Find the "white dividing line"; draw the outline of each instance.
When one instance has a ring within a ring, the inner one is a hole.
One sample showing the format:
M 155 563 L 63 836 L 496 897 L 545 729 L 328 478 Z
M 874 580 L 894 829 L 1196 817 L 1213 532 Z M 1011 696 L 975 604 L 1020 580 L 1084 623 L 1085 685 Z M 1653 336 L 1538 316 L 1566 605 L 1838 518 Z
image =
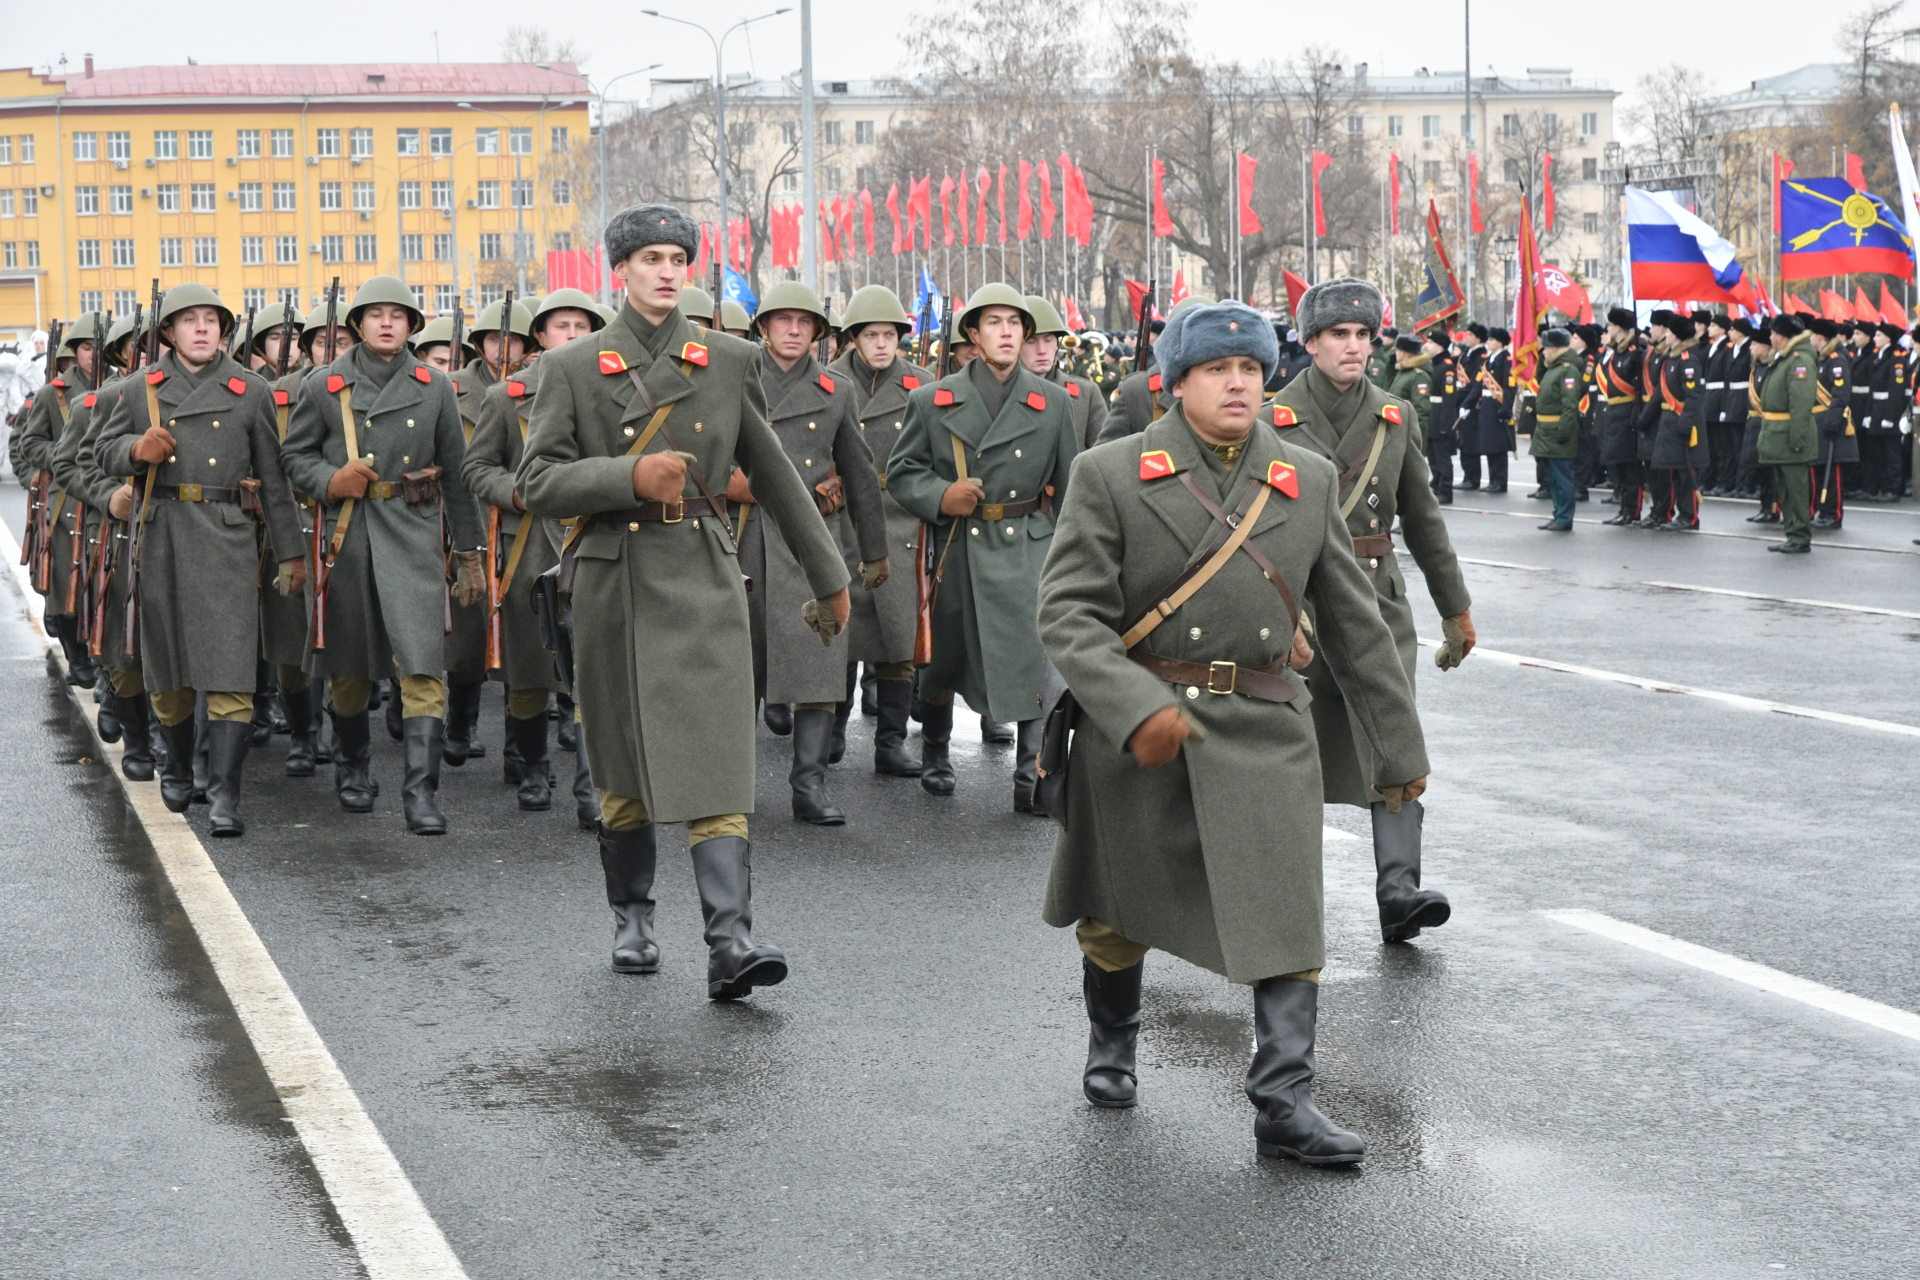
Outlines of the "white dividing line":
M 1821 539 L 1813 543 L 1816 549 L 1860 551 L 1899 555 L 1920 555 L 1920 551 L 1905 547 L 1885 547 Z M 1673 537 L 1710 537 L 1777 543 L 1782 538 L 1772 535 L 1701 529 L 1664 536 Z M 1531 512 L 1497 510 L 1449 505 L 1442 508 L 1443 513 L 1464 513 L 1537 520 L 1547 513 L 1543 510 Z M 1604 527 L 1607 522 L 1597 518 L 1575 516 L 1573 523 Z M 1635 530 L 1637 532 L 1654 533 L 1647 530 Z
M 1508 653 L 1476 646 L 1471 654 L 1499 664 L 1542 669 L 1624 684 L 1654 692 L 1692 696 L 1745 710 L 1782 714 L 1916 738 L 1920 738 L 1920 727 L 1766 700 L 1544 659 Z M 1420 637 L 1419 644 L 1438 648 L 1438 641 Z
M 1920 1015 L 1839 990 L 1588 910 L 1552 910 L 1541 913 L 1550 919 L 1753 987 L 1911 1039 L 1920 1041 Z
M 1643 581 L 1641 585 L 1672 590 L 1696 592 L 1860 613 L 1915 619 L 1920 619 L 1920 613 L 1887 608 L 1787 597 L 1722 588 L 1657 581 Z
M 1457 556 L 1458 562 L 1483 566 L 1533 572 L 1544 572 L 1549 571 L 1547 567 L 1462 556 Z M 1403 548 L 1396 548 L 1397 554 L 1411 558 L 1411 553 Z
M 165 872 L 350 1236 L 368 1275 L 376 1280 L 465 1280 L 467 1274 L 185 818 L 164 808 L 157 782 L 132 783 L 119 772 L 123 746 L 101 742 L 89 716 L 83 716 L 96 743 L 97 754 L 120 779 L 130 805 L 141 822 Z M 43 605 L 19 563 L 19 545 L 0 519 L 0 549 L 35 627 L 42 632 Z

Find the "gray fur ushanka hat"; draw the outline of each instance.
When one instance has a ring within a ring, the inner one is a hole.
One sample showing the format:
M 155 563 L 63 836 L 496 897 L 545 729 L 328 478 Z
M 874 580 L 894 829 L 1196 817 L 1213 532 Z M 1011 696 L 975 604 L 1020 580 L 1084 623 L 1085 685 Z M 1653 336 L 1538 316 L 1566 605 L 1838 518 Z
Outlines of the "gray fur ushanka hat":
M 1358 322 L 1377 334 L 1383 322 L 1384 304 L 1379 288 L 1369 282 L 1354 277 L 1342 277 L 1324 281 L 1311 287 L 1301 298 L 1295 325 L 1304 341 L 1337 324 Z
M 610 221 L 604 233 L 610 264 L 622 263 L 636 251 L 650 244 L 670 244 L 684 248 L 690 260 L 698 255 L 700 235 L 698 226 L 676 207 L 663 204 L 648 204 L 628 208 L 619 212 Z
M 1246 304 L 1231 301 L 1184 310 L 1170 321 L 1153 349 L 1162 372 L 1164 386 L 1173 387 L 1190 368 L 1229 356 L 1242 355 L 1253 358 L 1262 365 L 1263 380 L 1273 377 L 1280 356 L 1272 325 Z

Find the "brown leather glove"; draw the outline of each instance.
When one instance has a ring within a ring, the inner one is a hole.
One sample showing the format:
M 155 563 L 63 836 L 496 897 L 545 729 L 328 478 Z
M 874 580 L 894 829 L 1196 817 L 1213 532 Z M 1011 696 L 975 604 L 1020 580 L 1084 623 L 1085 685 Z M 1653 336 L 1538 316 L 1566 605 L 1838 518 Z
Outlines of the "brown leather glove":
M 112 494 L 109 501 L 109 511 L 113 518 L 124 521 L 129 521 L 133 517 L 135 492 L 131 484 L 121 484 Z
M 1168 763 L 1178 752 L 1191 733 L 1191 725 L 1176 706 L 1166 706 L 1155 712 L 1134 731 L 1127 744 L 1142 769 L 1151 770 Z
M 479 550 L 456 552 L 459 566 L 453 590 L 454 598 L 462 607 L 469 607 L 486 598 L 487 591 L 483 565 L 483 553 Z
M 279 567 L 274 583 L 275 590 L 283 597 L 290 596 L 300 591 L 304 585 L 307 577 L 305 557 L 300 557 L 279 562 Z
M 969 479 L 950 484 L 943 494 L 940 504 L 940 513 L 950 516 L 970 516 L 984 498 L 984 491 L 977 480 Z
M 1313 661 L 1316 654 L 1307 640 L 1304 630 L 1297 626 L 1294 636 L 1292 649 L 1286 664 L 1295 671 L 1304 671 Z
M 175 439 L 166 428 L 156 425 L 149 427 L 132 447 L 131 453 L 135 460 L 152 464 L 164 463 L 172 454 L 176 444 Z
M 860 563 L 860 569 L 863 587 L 869 591 L 877 590 L 887 581 L 890 575 L 889 558 L 883 557 L 876 561 Z
M 1411 782 L 1374 789 L 1385 798 L 1389 812 L 1396 814 L 1400 812 L 1404 804 L 1418 799 L 1425 791 L 1427 784 L 1427 777 L 1421 777 Z
M 355 460 L 347 463 L 334 473 L 327 484 L 327 499 L 338 502 L 348 498 L 364 498 L 370 485 L 379 479 L 376 471 L 365 463 Z
M 635 463 L 633 473 L 633 486 L 636 497 L 661 502 L 673 502 L 681 499 L 686 481 L 687 463 L 684 456 L 673 452 L 662 452 L 643 455 Z
M 1469 611 L 1464 611 L 1456 617 L 1442 619 L 1444 641 L 1435 654 L 1435 664 L 1444 672 L 1459 666 L 1466 656 L 1471 652 L 1477 641 L 1477 635 Z

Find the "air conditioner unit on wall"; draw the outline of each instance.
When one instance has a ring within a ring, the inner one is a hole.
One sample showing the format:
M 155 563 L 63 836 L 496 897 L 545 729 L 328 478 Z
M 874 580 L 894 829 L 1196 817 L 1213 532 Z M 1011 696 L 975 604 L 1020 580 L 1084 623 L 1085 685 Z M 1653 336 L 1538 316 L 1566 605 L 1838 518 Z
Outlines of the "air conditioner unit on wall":
M 238 197 L 238 191 L 230 190 L 226 192 L 226 198 L 230 201 L 236 201 Z
M 306 164 L 310 166 L 317 166 L 319 162 L 319 157 L 311 155 L 306 157 Z
M 358 216 L 360 221 L 370 221 L 372 217 L 372 213 L 367 211 L 360 211 Z
M 156 167 L 157 160 L 153 157 L 148 157 L 144 159 L 144 167 L 151 168 Z
M 151 187 L 141 187 L 140 194 L 142 198 L 152 198 L 153 190 Z
M 236 157 L 229 156 L 225 158 L 225 163 L 227 167 L 237 167 L 238 161 Z
M 116 170 L 125 171 L 130 167 L 130 161 L 123 159 L 119 159 L 112 162 Z

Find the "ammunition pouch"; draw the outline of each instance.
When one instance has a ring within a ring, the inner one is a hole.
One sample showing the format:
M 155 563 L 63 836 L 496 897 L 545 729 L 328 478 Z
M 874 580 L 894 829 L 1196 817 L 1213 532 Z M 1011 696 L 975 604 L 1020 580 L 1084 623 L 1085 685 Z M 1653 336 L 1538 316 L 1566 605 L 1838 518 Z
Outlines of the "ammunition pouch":
M 444 470 L 436 465 L 419 470 L 403 473 L 401 480 L 402 495 L 409 506 L 439 501 L 440 493 L 439 480 Z

